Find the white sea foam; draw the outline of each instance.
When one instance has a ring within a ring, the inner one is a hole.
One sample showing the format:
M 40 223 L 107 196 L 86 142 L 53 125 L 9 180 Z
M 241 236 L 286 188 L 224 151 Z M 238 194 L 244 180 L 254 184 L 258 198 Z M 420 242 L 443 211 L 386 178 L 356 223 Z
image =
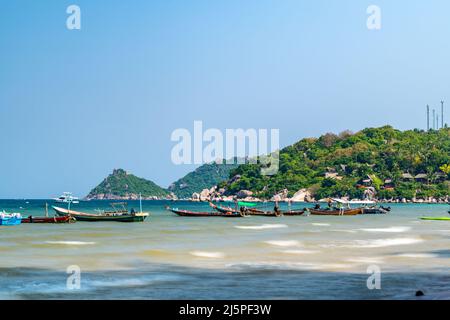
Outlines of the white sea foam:
M 317 226 L 330 226 L 330 224 L 326 223 L 312 223 L 312 225 Z
M 335 263 L 315 263 L 293 262 L 278 262 L 274 261 L 272 262 L 245 262 L 234 264 L 227 264 L 225 267 L 242 269 L 246 270 L 251 269 L 258 269 L 269 270 L 273 269 L 278 270 L 320 270 L 343 269 L 350 269 L 355 266 L 353 264 Z
M 313 250 L 284 250 L 281 252 L 288 254 L 295 254 L 299 255 L 304 254 L 311 254 L 318 253 L 321 251 Z
M 357 233 L 357 231 L 355 230 L 339 229 L 333 229 L 329 231 L 336 232 L 351 233 Z
M 253 230 L 257 230 L 274 229 L 283 228 L 287 228 L 288 226 L 284 224 L 262 224 L 264 225 L 254 226 L 236 226 L 234 227 L 240 229 Z
M 393 238 L 389 239 L 385 239 L 365 240 L 357 240 L 352 243 L 354 244 L 344 245 L 342 246 L 344 247 L 355 248 L 375 248 L 395 246 L 416 244 L 423 242 L 423 240 L 418 238 Z
M 381 228 L 367 228 L 359 229 L 359 230 L 367 232 L 376 232 L 395 233 L 402 233 L 411 230 L 411 227 L 401 226 L 397 227 L 393 227 Z
M 412 258 L 434 258 L 438 257 L 438 255 L 429 253 L 402 253 L 404 254 L 400 254 L 396 255 L 399 257 Z
M 214 259 L 224 258 L 225 256 L 225 254 L 221 252 L 215 252 L 197 251 L 194 251 L 190 252 L 191 255 L 204 258 L 216 258 Z
M 96 242 L 92 242 L 76 241 L 46 241 L 46 243 L 51 244 L 71 245 L 92 245 L 96 244 Z
M 366 264 L 380 264 L 384 262 L 384 259 L 381 257 L 359 257 L 355 258 L 350 258 L 345 261 L 352 262 Z
M 296 240 L 272 240 L 268 241 L 265 241 L 264 243 L 275 246 L 286 247 L 300 246 L 300 242 Z

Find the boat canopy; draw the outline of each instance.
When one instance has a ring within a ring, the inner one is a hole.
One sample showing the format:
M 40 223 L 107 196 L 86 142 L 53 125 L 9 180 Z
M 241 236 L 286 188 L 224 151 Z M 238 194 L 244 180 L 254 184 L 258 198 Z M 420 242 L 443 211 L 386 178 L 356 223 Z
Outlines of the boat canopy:
M 345 204 L 368 204 L 366 205 L 372 204 L 376 204 L 376 202 L 375 201 L 367 200 L 350 200 L 352 201 L 345 200 L 334 198 L 335 199 L 331 199 L 335 202 Z

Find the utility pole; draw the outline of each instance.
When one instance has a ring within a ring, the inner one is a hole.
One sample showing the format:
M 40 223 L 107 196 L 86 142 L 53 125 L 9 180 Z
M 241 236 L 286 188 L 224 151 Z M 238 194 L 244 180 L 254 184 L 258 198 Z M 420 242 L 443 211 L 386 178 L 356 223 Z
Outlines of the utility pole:
M 441 104 L 441 127 L 444 128 L 444 102 L 442 99 Z
M 427 131 L 431 130 L 430 129 L 430 109 L 428 104 L 427 106 Z
M 436 128 L 436 115 L 435 117 L 436 113 L 434 108 L 432 111 L 433 117 L 433 130 L 437 129 Z

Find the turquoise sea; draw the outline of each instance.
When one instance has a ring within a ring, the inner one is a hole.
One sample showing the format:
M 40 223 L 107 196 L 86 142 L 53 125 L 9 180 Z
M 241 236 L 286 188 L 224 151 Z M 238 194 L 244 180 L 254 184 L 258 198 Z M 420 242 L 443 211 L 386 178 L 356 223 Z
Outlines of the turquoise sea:
M 207 203 L 157 201 L 143 201 L 143 210 L 152 214 L 144 223 L 98 223 L 80 222 L 60 225 L 44 224 L 25 224 L 14 227 L 0 226 L 0 299 L 415 299 L 415 291 L 425 291 L 425 299 L 450 299 L 450 221 L 421 221 L 420 216 L 445 216 L 449 209 L 449 205 L 413 204 L 389 204 L 393 211 L 387 215 L 363 215 L 348 217 L 320 217 L 316 216 L 224 218 L 184 218 L 164 210 L 165 205 L 186 209 L 202 211 L 210 209 Z M 25 215 L 44 215 L 44 203 L 55 204 L 48 200 L 0 200 L 0 210 L 19 212 Z M 89 201 L 71 206 L 75 210 L 92 212 L 96 209 L 107 209 L 110 201 Z M 369 290 L 367 284 L 369 266 L 376 266 L 381 272 L 381 289 Z M 80 288 L 72 290 L 66 286 L 69 275 L 66 271 L 69 266 L 78 266 L 80 270 Z M 139 209 L 139 202 L 128 201 L 129 208 Z M 297 204 L 294 208 L 303 208 L 309 204 Z

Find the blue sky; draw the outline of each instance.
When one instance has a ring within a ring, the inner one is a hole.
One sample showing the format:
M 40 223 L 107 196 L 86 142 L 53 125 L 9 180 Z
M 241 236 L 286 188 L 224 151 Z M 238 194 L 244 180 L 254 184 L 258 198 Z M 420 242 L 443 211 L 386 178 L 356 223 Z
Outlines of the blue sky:
M 446 1 L 364 1 L 238 0 L 98 1 L 2 1 L 0 21 L 0 147 L 0 198 L 46 198 L 69 190 L 82 197 L 115 168 L 123 168 L 166 187 L 193 167 L 172 165 L 170 154 L 174 143 L 170 141 L 171 132 L 178 128 L 192 129 L 194 120 L 202 120 L 205 128 L 280 128 L 280 145 L 288 145 L 303 137 L 390 124 L 400 129 L 425 128 L 424 112 L 426 103 L 437 108 L 440 100 L 450 97 L 449 77 L 450 73 L 450 3 Z M 75 3 L 81 7 L 81 30 L 66 29 L 66 7 Z M 366 9 L 373 3 L 382 9 L 382 30 L 368 30 Z

